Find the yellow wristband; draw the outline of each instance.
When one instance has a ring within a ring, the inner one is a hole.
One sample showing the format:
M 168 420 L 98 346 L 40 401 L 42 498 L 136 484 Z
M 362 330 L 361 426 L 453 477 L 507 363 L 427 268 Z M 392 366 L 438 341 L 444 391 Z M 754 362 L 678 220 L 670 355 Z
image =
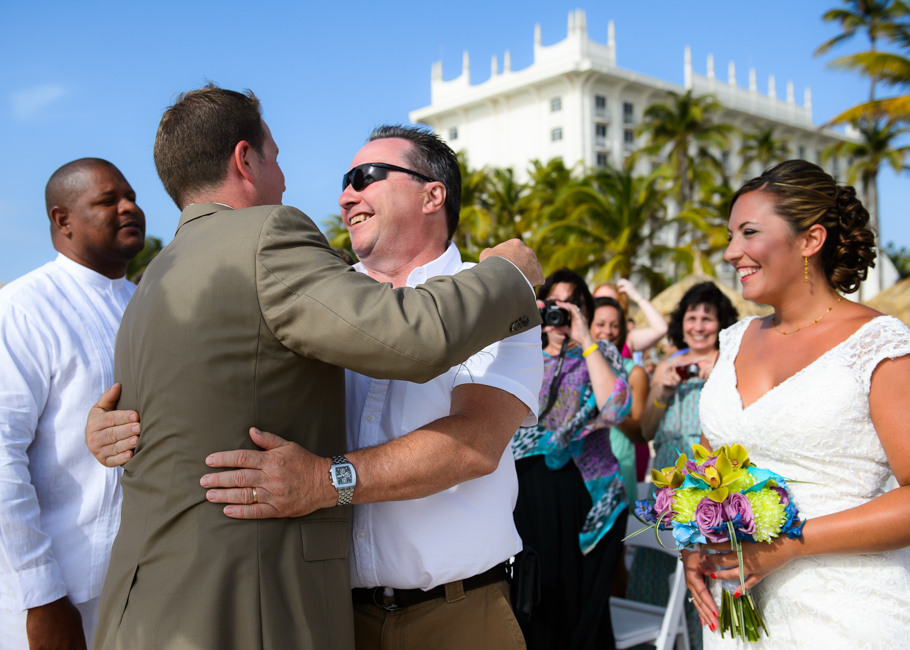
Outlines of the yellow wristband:
M 659 409 L 666 409 L 668 405 L 667 404 L 663 404 L 661 403 L 655 398 L 653 402 L 654 406 L 658 408 Z
M 585 359 L 587 357 L 595 351 L 599 349 L 599 348 L 598 344 L 594 343 L 586 349 L 584 351 L 582 355 Z

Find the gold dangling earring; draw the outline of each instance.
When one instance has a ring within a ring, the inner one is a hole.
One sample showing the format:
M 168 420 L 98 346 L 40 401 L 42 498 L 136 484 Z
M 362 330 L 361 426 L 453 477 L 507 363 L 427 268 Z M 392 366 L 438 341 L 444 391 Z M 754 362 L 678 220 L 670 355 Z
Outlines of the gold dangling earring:
M 804 282 L 808 284 L 809 280 L 808 273 L 808 257 L 804 257 Z

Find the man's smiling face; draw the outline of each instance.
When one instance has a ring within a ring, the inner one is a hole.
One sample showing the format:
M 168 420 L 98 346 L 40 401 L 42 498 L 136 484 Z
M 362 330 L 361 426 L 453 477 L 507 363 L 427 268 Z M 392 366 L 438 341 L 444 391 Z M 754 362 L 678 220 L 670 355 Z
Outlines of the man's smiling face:
M 403 254 L 407 256 L 407 250 L 424 248 L 422 240 L 425 229 L 423 222 L 426 218 L 423 211 L 427 182 L 405 172 L 388 170 L 386 178 L 372 182 L 358 191 L 350 183 L 345 187 L 339 199 L 342 220 L 350 234 L 352 248 L 356 255 L 367 265 L 371 255 L 386 258 Z M 351 164 L 351 168 L 368 163 L 386 163 L 408 169 L 412 167 L 407 158 L 407 153 L 414 146 L 406 140 L 397 138 L 385 138 L 369 142 L 357 153 Z

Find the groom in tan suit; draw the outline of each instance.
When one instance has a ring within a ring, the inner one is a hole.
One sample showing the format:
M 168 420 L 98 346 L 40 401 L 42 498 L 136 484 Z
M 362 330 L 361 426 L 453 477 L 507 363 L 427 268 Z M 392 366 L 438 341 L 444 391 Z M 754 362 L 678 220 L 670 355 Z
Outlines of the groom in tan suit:
M 284 184 L 275 145 L 255 97 L 210 86 L 184 94 L 164 113 L 155 142 L 155 163 L 166 190 L 183 210 L 175 238 L 149 267 L 124 316 L 116 346 L 115 375 L 123 385 L 119 408 L 139 410 L 143 419 L 141 439 L 124 473 L 122 519 L 102 597 L 95 649 L 218 649 L 353 648 L 353 637 L 347 554 L 350 537 L 347 506 L 333 507 L 329 456 L 345 452 L 343 366 L 373 377 L 427 381 L 489 344 L 540 323 L 529 282 L 542 282 L 539 266 L 528 249 L 514 242 L 502 245 L 471 271 L 431 281 L 415 289 L 394 289 L 353 271 L 333 253 L 311 220 L 298 210 L 280 205 Z M 198 485 L 208 454 L 228 448 L 254 448 L 246 430 L 254 424 L 278 432 L 312 452 L 312 466 L 298 478 L 314 497 L 304 517 L 251 521 L 227 518 Z M 375 454 L 360 456 L 357 471 L 369 494 L 382 499 L 383 477 L 409 472 L 411 459 L 392 456 L 377 446 Z M 417 192 L 430 191 L 439 181 L 405 170 Z

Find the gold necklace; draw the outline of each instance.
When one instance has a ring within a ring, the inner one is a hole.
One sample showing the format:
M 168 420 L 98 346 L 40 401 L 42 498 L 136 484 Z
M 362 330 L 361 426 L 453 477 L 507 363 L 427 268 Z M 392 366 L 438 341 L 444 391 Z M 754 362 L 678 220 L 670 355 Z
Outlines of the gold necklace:
M 830 307 L 819 317 L 809 324 L 798 328 L 790 332 L 785 332 L 778 329 L 776 324 L 774 324 L 774 317 L 776 317 L 776 313 L 772 318 L 772 325 L 773 329 L 782 335 L 788 335 L 793 334 L 807 327 L 809 327 L 817 323 L 825 317 L 838 303 L 842 301 L 842 296 L 839 296 L 836 302 Z

